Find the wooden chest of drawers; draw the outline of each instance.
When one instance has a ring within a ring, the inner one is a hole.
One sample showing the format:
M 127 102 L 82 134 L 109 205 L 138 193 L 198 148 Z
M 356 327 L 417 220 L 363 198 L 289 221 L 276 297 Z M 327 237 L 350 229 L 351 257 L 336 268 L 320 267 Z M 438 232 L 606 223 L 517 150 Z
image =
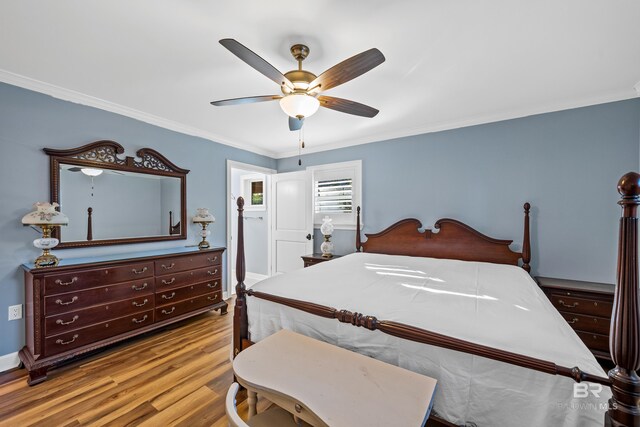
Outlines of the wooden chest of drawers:
M 29 384 L 33 385 L 45 380 L 50 367 L 79 355 L 212 309 L 220 309 L 222 315 L 227 313 L 227 305 L 222 296 L 222 257 L 224 247 L 206 250 L 186 249 L 177 252 L 159 251 L 143 257 L 101 260 L 77 263 L 72 260 L 51 268 L 31 268 L 25 265 L 26 346 L 20 351 L 20 357 L 29 372 Z
M 541 277 L 536 277 L 537 282 L 554 306 L 571 326 L 586 345 L 597 358 L 611 360 L 609 348 L 609 332 L 613 306 L 614 286 L 609 284 L 587 282 Z

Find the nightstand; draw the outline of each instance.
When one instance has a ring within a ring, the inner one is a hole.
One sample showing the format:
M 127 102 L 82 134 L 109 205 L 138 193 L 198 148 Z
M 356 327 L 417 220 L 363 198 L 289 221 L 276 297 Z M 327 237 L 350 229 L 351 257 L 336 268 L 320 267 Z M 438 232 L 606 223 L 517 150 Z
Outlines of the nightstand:
M 304 265 L 305 268 L 316 264 L 334 259 L 341 257 L 341 255 L 334 255 L 330 258 L 327 258 L 323 257 L 321 253 L 314 253 L 312 254 L 307 255 L 300 257 L 303 259 Z
M 614 293 L 614 285 L 602 283 L 587 282 L 543 277 L 536 277 L 537 282 L 552 303 L 596 357 L 600 359 L 611 360 L 609 345 L 609 335 Z

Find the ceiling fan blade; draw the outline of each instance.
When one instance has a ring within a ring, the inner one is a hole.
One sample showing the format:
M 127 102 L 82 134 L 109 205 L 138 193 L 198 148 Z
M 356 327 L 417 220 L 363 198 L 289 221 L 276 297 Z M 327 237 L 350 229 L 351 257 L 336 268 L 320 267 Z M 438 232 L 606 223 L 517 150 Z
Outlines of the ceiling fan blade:
M 320 102 L 320 106 L 345 113 L 365 117 L 372 118 L 378 114 L 379 110 L 366 105 L 345 99 L 327 96 L 320 96 L 317 98 Z
M 371 70 L 385 61 L 384 55 L 377 48 L 373 48 L 345 60 L 327 70 L 310 83 L 310 91 L 321 92 L 332 88 L 349 81 Z
M 68 171 L 73 172 L 80 172 L 81 170 L 81 168 L 79 167 L 72 167 L 68 169 Z
M 215 101 L 211 102 L 212 105 L 217 106 L 237 105 L 268 101 L 277 100 L 283 97 L 282 96 L 276 95 L 268 95 L 264 96 L 260 96 L 246 97 L 237 98 Z
M 292 131 L 300 130 L 302 127 L 304 122 L 304 118 L 300 118 L 292 117 L 289 116 L 289 122 L 288 120 L 289 126 L 289 130 Z
M 233 39 L 223 39 L 218 42 L 232 53 L 249 65 L 276 83 L 280 86 L 286 86 L 293 91 L 294 87 L 293 84 L 279 71 L 265 60 L 255 53 L 240 43 Z

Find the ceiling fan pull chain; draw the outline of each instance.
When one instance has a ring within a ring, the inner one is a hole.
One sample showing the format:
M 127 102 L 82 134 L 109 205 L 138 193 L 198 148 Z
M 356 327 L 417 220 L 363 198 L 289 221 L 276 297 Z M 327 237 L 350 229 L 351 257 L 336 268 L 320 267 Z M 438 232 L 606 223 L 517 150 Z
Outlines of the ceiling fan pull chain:
M 299 151 L 299 156 L 298 165 L 300 166 L 302 165 L 301 158 L 301 149 L 304 148 L 304 142 L 302 136 L 302 127 L 299 131 L 299 145 L 298 143 Z

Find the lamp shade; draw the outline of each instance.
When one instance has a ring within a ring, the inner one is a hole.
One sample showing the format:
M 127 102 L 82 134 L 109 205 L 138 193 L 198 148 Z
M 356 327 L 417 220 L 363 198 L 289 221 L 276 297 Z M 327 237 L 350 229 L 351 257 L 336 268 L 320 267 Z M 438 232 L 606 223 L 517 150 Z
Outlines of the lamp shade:
M 22 218 L 22 223 L 25 225 L 43 225 L 58 226 L 67 225 L 69 221 L 68 217 L 64 214 L 55 210 L 59 203 L 38 202 L 34 204 L 34 211 L 27 214 Z
M 308 117 L 314 114 L 318 110 L 320 103 L 315 97 L 305 94 L 295 93 L 286 96 L 280 99 L 280 106 L 285 113 L 291 117 Z
M 195 223 L 210 223 L 215 222 L 215 217 L 210 213 L 209 212 L 207 208 L 197 208 L 196 211 L 197 211 L 195 216 L 193 217 L 192 221 Z

